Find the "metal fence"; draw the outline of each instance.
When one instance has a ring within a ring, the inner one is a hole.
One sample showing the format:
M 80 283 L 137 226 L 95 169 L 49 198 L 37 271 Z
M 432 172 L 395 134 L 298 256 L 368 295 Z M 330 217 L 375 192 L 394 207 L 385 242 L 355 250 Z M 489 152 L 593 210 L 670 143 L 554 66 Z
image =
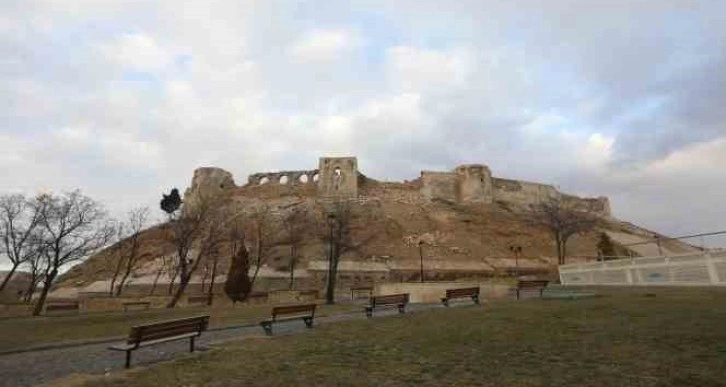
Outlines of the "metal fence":
M 726 251 L 673 256 L 627 258 L 608 261 L 578 264 L 559 265 L 559 272 L 561 283 L 565 285 L 626 285 L 693 286 L 726 285 Z

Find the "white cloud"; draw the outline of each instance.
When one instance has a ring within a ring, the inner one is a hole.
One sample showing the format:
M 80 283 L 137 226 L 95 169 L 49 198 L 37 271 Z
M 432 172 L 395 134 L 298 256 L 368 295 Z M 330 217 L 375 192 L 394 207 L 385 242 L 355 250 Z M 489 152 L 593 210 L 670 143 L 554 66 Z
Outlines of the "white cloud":
M 313 29 L 303 34 L 297 41 L 293 43 L 289 49 L 289 53 L 296 61 L 328 61 L 337 59 L 355 49 L 361 45 L 361 39 L 355 31 L 343 28 L 332 28 L 330 29 Z
M 421 169 L 451 169 L 458 162 L 489 163 L 496 175 L 554 183 L 571 192 L 613 196 L 615 211 L 625 219 L 639 220 L 668 232 L 683 227 L 698 230 L 718 223 L 724 216 L 701 208 L 718 206 L 725 191 L 722 163 L 724 150 L 723 80 L 725 32 L 722 5 L 708 6 L 668 19 L 673 7 L 657 1 L 602 1 L 588 8 L 569 0 L 541 2 L 469 0 L 445 4 L 426 0 L 386 2 L 380 1 L 282 6 L 277 2 L 219 1 L 213 6 L 166 0 L 156 2 L 94 1 L 68 3 L 54 0 L 0 7 L 0 91 L 9 103 L 0 106 L 0 167 L 8 172 L 0 183 L 0 191 L 81 188 L 120 210 L 140 202 L 156 206 L 159 191 L 188 184 L 194 167 L 213 164 L 231 170 L 239 183 L 250 173 L 270 169 L 314 168 L 320 155 L 357 154 L 363 172 L 378 179 L 414 179 Z M 641 108 L 651 100 L 665 101 L 649 109 Z M 679 69 L 675 75 L 660 69 Z M 616 32 L 602 35 L 603 27 Z
M 437 51 L 408 46 L 397 46 L 387 50 L 388 61 L 387 76 L 390 83 L 400 90 L 412 92 L 423 90 L 434 90 L 438 88 L 448 88 L 465 86 L 472 72 L 473 62 L 472 54 L 465 48 Z
M 124 34 L 109 44 L 103 45 L 101 48 L 103 55 L 110 61 L 129 69 L 137 71 L 147 71 L 151 72 L 161 70 L 170 65 L 174 59 L 174 54 L 158 45 L 157 41 L 152 36 L 141 33 L 135 33 L 133 34 Z
M 726 137 L 722 137 L 714 140 L 695 144 L 681 149 L 669 155 L 665 158 L 652 163 L 649 167 L 649 172 L 657 174 L 694 174 L 712 176 L 715 183 L 718 182 L 717 176 L 721 176 L 726 177 Z

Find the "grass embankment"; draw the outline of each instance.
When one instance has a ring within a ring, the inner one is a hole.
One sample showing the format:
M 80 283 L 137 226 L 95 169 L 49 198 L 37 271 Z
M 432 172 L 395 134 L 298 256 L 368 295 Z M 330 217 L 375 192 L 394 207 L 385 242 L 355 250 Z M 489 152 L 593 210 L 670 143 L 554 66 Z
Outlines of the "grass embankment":
M 257 322 L 269 316 L 272 305 L 238 305 L 234 308 L 224 305 L 209 308 L 199 306 L 168 309 L 154 309 L 138 311 L 91 312 L 87 314 L 0 319 L 0 352 L 48 344 L 121 336 L 127 335 L 131 326 L 156 321 L 209 314 L 211 328 Z M 321 316 L 353 310 L 361 310 L 360 305 L 320 305 L 315 315 Z
M 633 292 L 616 292 L 600 298 L 573 300 L 534 300 L 494 303 L 489 307 L 443 308 L 412 314 L 320 326 L 304 334 L 271 338 L 252 338 L 227 345 L 223 348 L 123 374 L 114 378 L 100 378 L 87 384 L 91 386 L 195 386 L 345 385 L 376 386 L 408 385 L 425 386 L 459 385 L 520 386 L 710 386 L 726 384 L 726 291 L 690 289 L 658 291 L 640 289 Z

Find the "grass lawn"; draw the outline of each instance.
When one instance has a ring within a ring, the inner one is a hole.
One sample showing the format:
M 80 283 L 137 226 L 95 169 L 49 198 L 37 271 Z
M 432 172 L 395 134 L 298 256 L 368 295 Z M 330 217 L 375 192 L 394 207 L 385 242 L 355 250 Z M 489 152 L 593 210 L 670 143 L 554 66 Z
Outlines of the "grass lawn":
M 209 308 L 200 306 L 188 307 L 180 307 L 172 309 L 155 309 L 136 311 L 93 312 L 74 315 L 29 317 L 0 319 L 0 350 L 9 350 L 47 344 L 127 335 L 131 326 L 156 321 L 208 314 L 211 316 L 210 323 L 211 328 L 247 323 L 255 323 L 269 316 L 272 305 L 238 305 L 233 308 L 225 303 L 221 306 Z M 315 314 L 321 316 L 352 310 L 361 310 L 361 305 L 320 305 Z
M 302 334 L 269 338 L 248 338 L 205 353 L 109 377 L 100 377 L 86 383 L 90 386 L 240 386 L 345 385 L 374 386 L 412 385 L 421 386 L 477 385 L 498 386 L 703 386 L 726 385 L 726 289 L 705 290 L 699 289 L 659 290 L 642 289 L 632 292 L 614 292 L 600 298 L 573 300 L 526 300 L 518 302 L 497 302 L 485 307 L 442 308 L 411 314 L 324 325 Z

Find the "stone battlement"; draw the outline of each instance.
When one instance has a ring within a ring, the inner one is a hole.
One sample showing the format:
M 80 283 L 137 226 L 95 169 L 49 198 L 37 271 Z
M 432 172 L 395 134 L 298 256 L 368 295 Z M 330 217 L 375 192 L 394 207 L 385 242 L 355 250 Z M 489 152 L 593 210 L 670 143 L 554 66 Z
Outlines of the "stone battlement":
M 246 186 L 237 187 L 230 173 L 218 168 L 199 168 L 195 172 L 191 187 L 185 192 L 185 201 L 193 202 L 196 194 L 212 191 L 217 192 L 233 189 L 244 196 L 261 195 L 265 198 L 271 198 L 292 195 L 306 196 L 313 195 L 322 200 L 369 198 L 380 196 L 384 198 L 394 198 L 398 201 L 412 203 L 440 201 L 455 204 L 490 204 L 496 202 L 517 207 L 525 207 L 553 198 L 561 198 L 577 206 L 610 217 L 610 205 L 607 197 L 583 198 L 562 193 L 551 185 L 493 177 L 488 166 L 480 164 L 459 165 L 452 171 L 422 171 L 420 177 L 412 182 L 400 183 L 380 182 L 366 177 L 359 172 L 356 157 L 341 157 L 333 158 L 321 157 L 319 161 L 319 169 L 256 173 L 249 176 Z

